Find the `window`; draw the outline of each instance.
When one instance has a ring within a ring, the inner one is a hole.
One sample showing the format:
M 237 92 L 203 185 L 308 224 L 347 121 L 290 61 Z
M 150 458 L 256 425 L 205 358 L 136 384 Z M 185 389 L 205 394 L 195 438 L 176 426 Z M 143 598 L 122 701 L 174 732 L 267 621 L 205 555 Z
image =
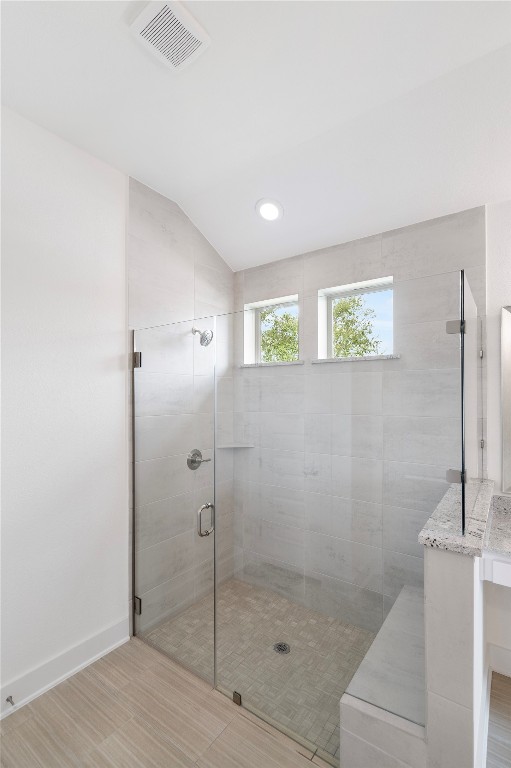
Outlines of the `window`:
M 339 358 L 393 355 L 393 280 L 391 276 L 378 279 L 318 291 L 318 358 Z
M 245 364 L 281 362 L 293 362 L 299 360 L 299 341 L 298 296 L 294 295 L 245 305 L 245 347 L 244 360 Z

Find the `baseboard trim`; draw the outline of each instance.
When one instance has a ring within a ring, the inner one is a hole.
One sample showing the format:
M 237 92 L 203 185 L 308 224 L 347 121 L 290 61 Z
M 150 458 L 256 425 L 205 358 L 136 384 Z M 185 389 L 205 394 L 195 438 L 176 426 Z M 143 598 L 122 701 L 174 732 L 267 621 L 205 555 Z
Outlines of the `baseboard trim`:
M 1 690 L 1 709 L 0 720 L 8 716 L 53 687 L 129 640 L 129 617 L 126 618 L 78 644 L 18 678 L 2 685 Z M 10 705 L 6 700 L 7 696 L 12 696 L 16 706 Z

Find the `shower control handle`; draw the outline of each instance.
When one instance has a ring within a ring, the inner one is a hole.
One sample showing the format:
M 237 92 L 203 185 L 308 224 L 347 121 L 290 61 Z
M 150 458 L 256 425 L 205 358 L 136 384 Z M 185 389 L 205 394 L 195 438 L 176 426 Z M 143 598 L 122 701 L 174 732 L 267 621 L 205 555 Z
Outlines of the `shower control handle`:
M 193 449 L 189 454 L 187 458 L 187 465 L 189 469 L 194 470 L 198 469 L 202 463 L 210 462 L 212 458 L 206 459 L 202 459 L 202 452 L 198 449 Z
M 214 505 L 212 502 L 208 502 L 200 507 L 197 513 L 197 532 L 200 537 L 205 537 L 210 535 L 214 530 Z M 212 510 L 211 511 L 210 528 L 203 530 L 202 527 L 202 515 L 203 511 L 208 509 Z

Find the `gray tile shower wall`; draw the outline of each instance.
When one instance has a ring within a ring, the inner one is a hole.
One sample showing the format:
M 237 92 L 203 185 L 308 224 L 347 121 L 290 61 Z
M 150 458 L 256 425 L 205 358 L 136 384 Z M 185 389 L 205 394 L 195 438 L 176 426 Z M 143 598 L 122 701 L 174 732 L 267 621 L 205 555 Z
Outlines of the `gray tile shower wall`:
M 176 204 L 132 179 L 130 183 L 128 235 L 129 327 L 137 331 L 138 348 L 143 351 L 143 369 L 138 371 L 135 397 L 136 423 L 135 505 L 136 589 L 144 604 L 137 631 L 142 631 L 190 604 L 213 587 L 213 542 L 207 538 L 201 539 L 195 533 L 196 509 L 213 497 L 213 463 L 204 464 L 198 472 L 191 472 L 186 465 L 187 454 L 194 447 L 200 447 L 206 459 L 212 457 L 214 420 L 214 345 L 204 348 L 191 335 L 194 318 L 206 318 L 231 312 L 233 308 L 233 273 Z M 233 462 L 227 451 L 217 462 L 217 528 L 220 540 L 218 564 L 220 576 L 227 579 L 233 572 Z M 232 439 L 232 318 L 219 316 L 215 341 L 219 400 L 218 427 L 220 434 Z
M 134 329 L 149 327 L 230 312 L 233 308 L 233 272 L 177 205 L 134 179 L 130 179 L 129 198 L 128 247 L 129 295 L 129 327 Z
M 221 578 L 233 575 L 273 590 L 307 606 L 375 632 L 404 584 L 419 586 L 422 581 L 422 552 L 416 537 L 445 490 L 445 469 L 459 466 L 459 339 L 445 334 L 445 321 L 458 317 L 458 269 L 465 268 L 481 316 L 485 311 L 485 215 L 483 207 L 233 274 L 175 203 L 131 180 L 128 250 L 130 329 L 180 322 L 169 345 L 170 330 L 146 334 L 143 371 L 137 373 L 137 587 L 143 590 L 142 630 L 190 604 L 213 586 L 211 543 L 193 536 L 194 512 L 213 492 L 212 464 L 204 465 L 200 478 L 186 468 L 185 459 L 193 441 L 210 457 L 213 446 L 214 385 L 211 349 L 188 343 L 193 318 L 216 316 L 216 435 L 217 447 L 237 441 L 255 446 L 245 450 L 219 449 L 216 456 L 217 566 Z M 318 289 L 389 275 L 394 277 L 394 347 L 399 359 L 317 364 Z M 228 315 L 246 303 L 298 293 L 300 310 L 300 366 L 240 368 L 243 358 L 243 314 Z
M 421 586 L 423 577 L 422 549 L 417 542 L 417 535 L 446 490 L 445 470 L 460 465 L 459 338 L 445 334 L 445 321 L 459 317 L 459 269 L 465 269 L 481 316 L 485 313 L 485 210 L 480 208 L 251 269 L 235 274 L 235 305 L 234 438 L 256 447 L 235 453 L 234 462 L 234 525 L 236 577 L 272 589 L 307 606 L 376 631 L 404 585 Z M 317 290 L 390 275 L 394 278 L 394 348 L 400 359 L 310 364 L 317 356 Z M 243 305 L 294 293 L 299 295 L 301 366 L 239 368 L 243 360 Z

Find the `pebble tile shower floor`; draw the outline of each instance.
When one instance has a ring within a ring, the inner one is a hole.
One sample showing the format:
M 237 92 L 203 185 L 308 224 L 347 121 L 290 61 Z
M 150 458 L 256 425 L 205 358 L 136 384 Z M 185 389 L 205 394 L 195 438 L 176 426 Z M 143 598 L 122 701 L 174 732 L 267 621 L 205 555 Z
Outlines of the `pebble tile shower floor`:
M 270 722 L 281 727 L 334 765 L 339 763 L 339 701 L 374 638 L 374 634 L 369 631 L 300 606 L 273 592 L 233 579 L 220 586 L 217 602 L 217 631 L 218 637 L 217 676 L 219 687 L 231 695 L 233 690 L 241 693 L 243 705 Z M 208 595 L 178 615 L 142 635 L 149 643 L 207 679 L 211 678 L 213 666 L 213 598 Z M 277 654 L 272 647 L 279 642 L 289 643 L 291 650 L 288 654 Z

